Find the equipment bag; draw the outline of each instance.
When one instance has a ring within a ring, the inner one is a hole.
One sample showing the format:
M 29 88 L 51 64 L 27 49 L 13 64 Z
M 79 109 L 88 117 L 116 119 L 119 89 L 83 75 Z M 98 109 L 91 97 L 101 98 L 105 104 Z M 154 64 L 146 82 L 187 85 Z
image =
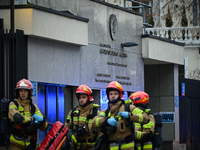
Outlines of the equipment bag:
M 59 145 L 60 141 L 61 143 L 63 139 L 68 131 L 68 127 L 67 127 L 60 122 L 58 121 L 56 121 L 53 125 L 51 129 L 47 135 L 42 142 L 40 146 L 37 150 L 56 150 L 56 149 Z
M 11 126 L 10 123 L 10 119 L 8 117 L 9 106 L 10 102 L 14 102 L 14 103 L 17 107 L 18 109 L 19 105 L 18 102 L 15 100 L 11 100 L 3 98 L 1 101 L 1 109 L 0 113 L 1 121 L 1 134 L 10 134 L 11 129 L 10 131 Z M 33 115 L 35 112 L 35 106 L 32 102 L 31 105 L 31 111 Z
M 162 144 L 163 140 L 162 139 L 162 115 L 160 113 L 157 113 L 153 114 L 153 115 L 155 119 L 155 127 L 153 136 L 152 141 L 153 149 L 158 148 L 160 148 Z
M 8 132 L 10 132 L 9 128 L 10 126 L 9 122 L 11 121 L 8 119 L 9 103 L 12 101 L 14 102 L 17 107 L 17 109 L 19 105 L 17 101 L 15 100 L 11 100 L 3 98 L 1 101 L 1 113 L 0 111 L 1 115 L 0 113 L 1 119 L 1 133 L 4 134 L 11 134 Z

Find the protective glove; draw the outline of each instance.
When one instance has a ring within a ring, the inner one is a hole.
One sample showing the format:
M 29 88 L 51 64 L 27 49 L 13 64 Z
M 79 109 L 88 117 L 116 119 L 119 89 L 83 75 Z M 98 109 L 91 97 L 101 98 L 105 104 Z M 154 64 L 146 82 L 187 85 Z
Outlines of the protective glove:
M 35 119 L 35 121 L 40 122 L 41 122 L 45 119 L 44 118 L 36 114 L 35 114 L 31 117 Z
M 129 112 L 119 112 L 119 115 L 126 119 L 129 118 Z
M 114 118 L 109 118 L 107 121 L 108 124 L 112 126 L 117 126 L 118 124 L 117 120 Z
M 24 127 L 24 132 L 28 135 L 34 135 L 34 133 L 39 127 L 39 125 L 34 122 L 36 121 L 32 120 Z

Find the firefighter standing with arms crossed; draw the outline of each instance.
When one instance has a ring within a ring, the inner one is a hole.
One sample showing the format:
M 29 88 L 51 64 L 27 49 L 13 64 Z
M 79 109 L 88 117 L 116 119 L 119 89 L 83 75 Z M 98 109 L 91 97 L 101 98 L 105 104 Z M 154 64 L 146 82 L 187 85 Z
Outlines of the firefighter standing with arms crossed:
M 98 109 L 98 105 L 92 103 L 93 100 L 92 91 L 88 86 L 83 84 L 78 87 L 76 91 L 76 96 L 79 103 L 79 105 L 75 108 L 72 109 L 69 113 L 66 120 L 65 124 L 71 131 L 72 129 L 73 136 L 72 136 L 74 145 L 73 146 L 75 150 L 77 149 L 82 150 L 92 150 L 98 136 L 99 136 L 100 132 L 92 126 L 92 120 L 95 116 L 99 114 L 100 112 Z
M 41 130 L 46 130 L 48 125 L 45 119 L 36 105 L 32 103 L 32 95 L 33 87 L 30 81 L 25 79 L 21 79 L 17 84 L 15 90 L 15 94 L 16 98 L 15 100 L 10 102 L 9 107 L 8 118 L 10 119 L 11 129 L 11 134 L 10 139 L 9 150 L 26 150 L 24 149 L 30 150 L 36 148 L 36 142 L 34 138 L 35 135 L 38 128 Z
M 125 102 L 122 100 L 123 96 L 123 89 L 121 85 L 116 81 L 113 81 L 108 84 L 106 91 L 107 97 L 109 101 L 109 105 L 107 110 L 103 110 L 100 114 L 93 119 L 93 126 L 96 127 L 101 128 L 105 135 L 106 127 L 110 128 L 108 133 L 107 131 L 108 142 L 109 140 L 109 146 L 108 146 L 110 150 L 134 150 L 134 138 L 132 135 L 133 133 L 131 132 L 133 128 L 133 126 L 128 126 L 126 123 L 127 121 L 143 123 L 148 123 L 149 119 L 149 117 L 146 113 L 132 105 L 129 105 L 130 112 L 126 111 L 125 110 Z M 111 127 L 115 128 L 111 133 Z M 136 114 L 137 111 L 140 111 L 140 114 Z M 109 110 L 109 112 L 105 111 Z
M 138 150 L 152 150 L 152 143 L 151 141 L 153 136 L 155 125 L 155 121 L 154 116 L 150 113 L 150 109 L 148 109 L 149 100 L 149 96 L 146 92 L 140 91 L 138 91 L 130 95 L 129 100 L 131 100 L 133 105 L 139 108 L 148 114 L 150 119 L 149 123 L 145 124 L 135 123 L 136 142 L 136 146 L 135 149 Z

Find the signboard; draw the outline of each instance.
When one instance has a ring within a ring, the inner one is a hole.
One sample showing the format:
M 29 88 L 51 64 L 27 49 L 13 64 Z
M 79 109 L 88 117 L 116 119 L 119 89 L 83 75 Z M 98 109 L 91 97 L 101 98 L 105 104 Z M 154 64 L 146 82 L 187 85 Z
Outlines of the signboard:
M 37 83 L 32 81 L 31 81 L 33 88 L 32 96 L 35 97 L 36 97 L 36 87 Z
M 177 95 L 175 98 L 175 107 L 179 107 L 179 97 Z
M 106 93 L 106 89 L 101 89 L 100 92 L 100 101 L 101 111 L 108 108 L 108 101 Z
M 181 83 L 181 95 L 184 96 L 185 96 L 185 83 Z
M 15 1 L 15 5 L 27 4 L 27 0 L 15 0 L 14 3 Z
M 128 100 L 128 92 L 124 92 L 123 99 L 124 100 Z
M 165 123 L 174 123 L 175 121 L 175 117 L 174 112 L 160 112 L 160 113 L 162 116 L 162 122 Z

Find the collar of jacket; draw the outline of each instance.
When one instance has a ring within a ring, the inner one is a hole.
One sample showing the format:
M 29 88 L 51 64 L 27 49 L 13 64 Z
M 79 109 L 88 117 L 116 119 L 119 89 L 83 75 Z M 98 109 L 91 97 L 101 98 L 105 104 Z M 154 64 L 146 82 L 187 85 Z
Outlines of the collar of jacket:
M 19 99 L 15 99 L 23 106 L 30 105 L 30 101 L 31 102 L 29 99 L 25 100 L 22 100 L 18 98 Z
M 87 106 L 83 107 L 80 106 L 80 104 L 77 108 L 77 110 L 80 110 L 82 114 L 83 113 L 87 111 L 91 109 L 89 108 L 92 108 L 93 104 L 91 103 L 90 102 Z
M 22 107 L 24 108 L 24 112 L 31 112 L 31 100 L 28 99 L 26 100 L 17 99 L 17 100 Z M 29 114 L 28 116 L 30 116 Z
M 119 100 L 118 102 L 113 104 L 111 102 L 109 105 L 111 113 L 115 112 L 119 107 L 121 104 L 122 102 L 123 104 L 123 100 Z

